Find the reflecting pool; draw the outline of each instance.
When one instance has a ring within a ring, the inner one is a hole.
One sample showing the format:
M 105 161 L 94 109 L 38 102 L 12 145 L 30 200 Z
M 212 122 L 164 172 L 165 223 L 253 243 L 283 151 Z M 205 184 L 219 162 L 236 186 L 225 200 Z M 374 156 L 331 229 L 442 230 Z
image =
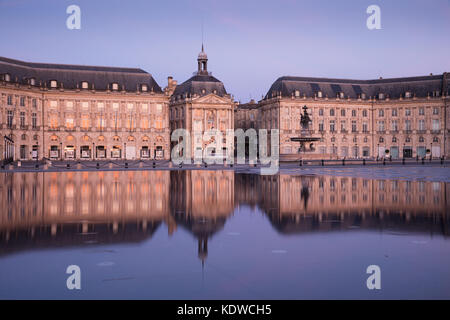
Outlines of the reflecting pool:
M 236 173 L 230 170 L 220 171 L 137 171 L 0 173 L 0 298 L 124 299 L 349 299 L 450 298 L 449 184 L 444 182 L 378 179 L 311 175 L 282 175 L 266 176 Z M 69 290 L 66 285 L 68 265 L 78 265 L 81 271 L 81 290 Z M 365 272 L 369 265 L 378 265 L 381 271 L 381 290 L 368 290 L 366 283 L 370 275 Z

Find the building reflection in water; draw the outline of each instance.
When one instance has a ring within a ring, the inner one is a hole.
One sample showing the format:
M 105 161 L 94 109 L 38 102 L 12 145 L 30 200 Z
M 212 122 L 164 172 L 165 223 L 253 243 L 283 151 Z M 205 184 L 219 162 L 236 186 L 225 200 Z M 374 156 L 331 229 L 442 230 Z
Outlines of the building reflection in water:
M 235 212 L 235 207 L 243 204 L 257 207 L 268 216 L 274 229 L 283 234 L 298 234 L 317 231 L 348 230 L 355 228 L 379 230 L 448 234 L 449 217 L 446 213 L 449 190 L 447 184 L 440 182 L 389 180 L 373 180 L 361 178 L 276 175 L 268 176 L 237 174 L 232 171 L 138 171 L 35 173 L 0 173 L 0 201 L 2 208 L 0 215 L 0 254 L 43 247 L 71 246 L 97 243 L 138 242 L 151 238 L 159 226 L 166 224 L 169 235 L 176 232 L 178 226 L 187 230 L 198 240 L 198 254 L 203 263 L 208 254 L 208 240 L 224 228 L 226 220 Z

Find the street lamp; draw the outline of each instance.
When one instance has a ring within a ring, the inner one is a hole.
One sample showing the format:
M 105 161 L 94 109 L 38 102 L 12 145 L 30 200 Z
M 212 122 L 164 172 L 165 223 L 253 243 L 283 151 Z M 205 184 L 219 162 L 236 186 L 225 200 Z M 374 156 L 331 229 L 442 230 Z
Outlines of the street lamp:
M 430 162 L 432 159 L 432 147 L 433 143 L 431 143 L 430 154 Z

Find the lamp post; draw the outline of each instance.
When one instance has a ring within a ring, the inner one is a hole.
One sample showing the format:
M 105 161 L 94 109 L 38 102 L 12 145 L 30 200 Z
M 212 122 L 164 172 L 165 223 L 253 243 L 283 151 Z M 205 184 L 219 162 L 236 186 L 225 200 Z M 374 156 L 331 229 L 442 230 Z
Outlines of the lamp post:
M 432 159 L 432 147 L 433 143 L 431 143 L 430 154 L 430 162 Z

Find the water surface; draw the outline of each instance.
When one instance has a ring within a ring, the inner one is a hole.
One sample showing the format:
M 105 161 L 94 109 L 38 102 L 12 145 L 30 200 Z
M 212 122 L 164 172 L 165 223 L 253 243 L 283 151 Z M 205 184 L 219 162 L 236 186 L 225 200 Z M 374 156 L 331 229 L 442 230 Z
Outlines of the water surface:
M 417 181 L 324 176 L 277 175 L 269 176 L 236 173 L 232 171 L 198 171 L 157 171 L 0 173 L 0 298 L 50 298 L 75 299 L 82 298 L 197 299 L 309 299 L 450 298 L 450 250 L 448 205 L 449 183 L 434 181 Z M 66 267 L 74 264 L 81 268 L 81 290 L 68 290 L 66 286 Z M 370 265 L 380 265 L 382 290 L 368 290 L 366 268 Z

